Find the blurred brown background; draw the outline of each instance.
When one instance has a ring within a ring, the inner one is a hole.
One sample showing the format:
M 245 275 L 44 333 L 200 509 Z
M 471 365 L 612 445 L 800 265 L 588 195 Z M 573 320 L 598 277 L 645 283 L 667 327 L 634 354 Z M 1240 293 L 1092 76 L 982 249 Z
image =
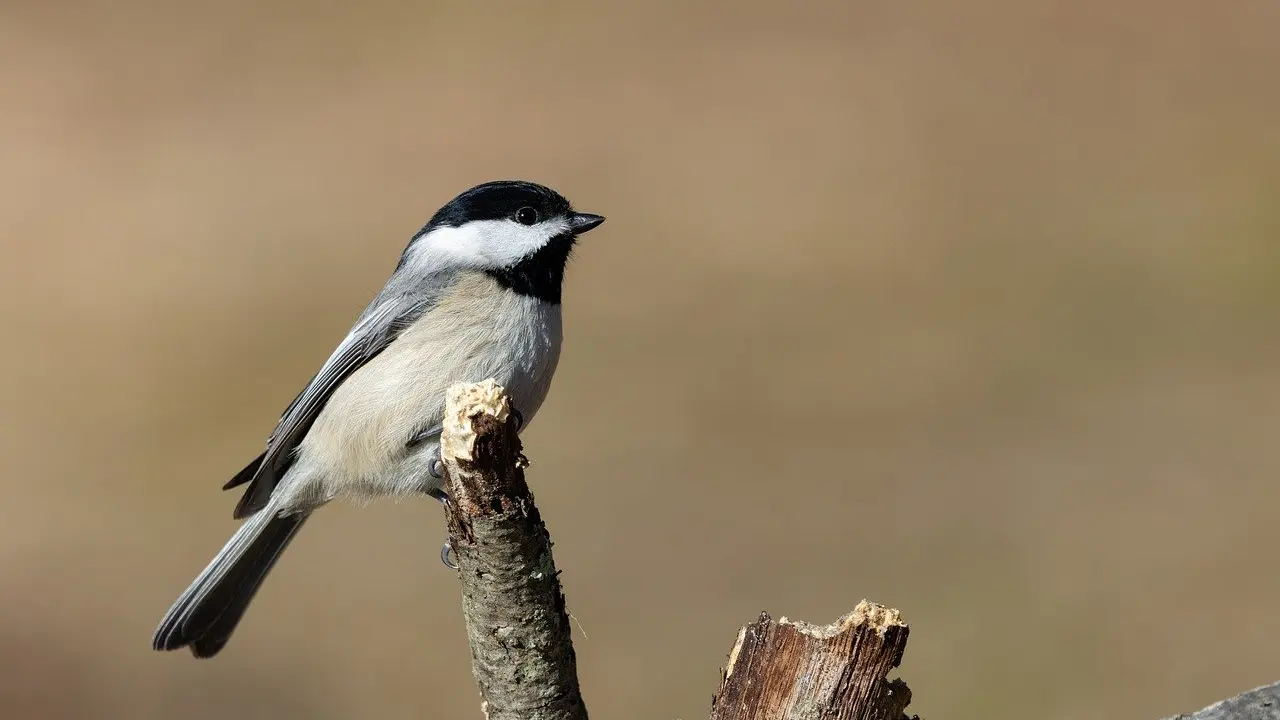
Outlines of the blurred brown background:
M 767 3 L 562 3 L 48 2 L 5 0 L 0 7 L 0 264 L 4 349 L 0 356 L 0 715 L 6 718 L 479 718 L 453 576 L 437 561 L 443 518 L 431 501 L 326 509 L 291 548 L 225 653 L 210 663 L 148 650 L 154 623 L 235 527 L 222 483 L 258 451 L 271 426 L 389 273 L 408 238 L 448 197 L 477 182 L 514 176 L 546 182 L 610 221 L 584 241 L 566 284 L 566 346 L 553 394 L 526 437 L 534 486 L 564 571 L 587 703 L 596 718 L 702 718 L 737 629 L 761 610 L 827 623 L 865 597 L 900 607 L 914 630 L 902 672 L 917 696 L 911 709 L 930 718 L 1157 718 L 1280 678 L 1280 452 L 1274 445 L 1280 402 L 1280 4 L 1146 0 Z

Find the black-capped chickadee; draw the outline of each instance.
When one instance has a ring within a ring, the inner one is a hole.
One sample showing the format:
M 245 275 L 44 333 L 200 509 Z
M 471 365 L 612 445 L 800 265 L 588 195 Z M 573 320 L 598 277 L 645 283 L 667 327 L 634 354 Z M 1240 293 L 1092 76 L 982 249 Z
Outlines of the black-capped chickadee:
M 526 427 L 546 397 L 558 361 L 562 339 L 561 294 L 564 271 L 577 237 L 603 223 L 602 216 L 576 212 L 561 194 L 535 183 L 503 180 L 472 187 L 444 205 L 410 241 L 389 280 L 311 381 L 287 408 L 261 454 L 223 487 L 248 486 L 233 515 L 246 521 L 168 611 L 152 638 L 156 651 L 189 647 L 196 657 L 212 657 L 224 647 L 264 578 L 313 510 L 339 497 L 362 500 L 424 493 L 445 500 L 438 444 L 447 387 L 494 378 L 508 393 L 521 428 Z

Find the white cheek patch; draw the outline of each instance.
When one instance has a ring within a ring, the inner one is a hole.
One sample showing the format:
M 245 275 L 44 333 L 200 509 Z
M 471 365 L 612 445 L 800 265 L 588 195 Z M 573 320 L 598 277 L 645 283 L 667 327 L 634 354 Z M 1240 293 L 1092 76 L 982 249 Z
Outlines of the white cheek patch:
M 491 220 L 473 221 L 458 227 L 444 227 L 433 230 L 417 240 L 410 252 L 409 262 L 418 269 L 427 271 L 458 268 L 485 269 L 507 267 L 532 254 L 545 245 L 553 238 L 570 230 L 563 219 L 555 219 L 528 226 L 509 220 Z

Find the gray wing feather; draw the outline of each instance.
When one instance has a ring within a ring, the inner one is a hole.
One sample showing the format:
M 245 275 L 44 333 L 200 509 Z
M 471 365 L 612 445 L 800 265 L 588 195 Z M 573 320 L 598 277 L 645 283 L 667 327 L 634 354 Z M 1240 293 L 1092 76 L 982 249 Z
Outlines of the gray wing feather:
M 266 449 L 261 457 L 239 474 L 224 487 L 230 488 L 245 482 L 249 485 L 234 512 L 234 518 L 243 518 L 263 508 L 293 460 L 293 452 L 304 437 L 336 388 L 348 377 L 392 343 L 400 333 L 437 303 L 450 278 L 432 276 L 411 292 L 394 292 L 391 282 L 362 314 L 346 337 L 304 389 L 288 407 L 268 439 Z

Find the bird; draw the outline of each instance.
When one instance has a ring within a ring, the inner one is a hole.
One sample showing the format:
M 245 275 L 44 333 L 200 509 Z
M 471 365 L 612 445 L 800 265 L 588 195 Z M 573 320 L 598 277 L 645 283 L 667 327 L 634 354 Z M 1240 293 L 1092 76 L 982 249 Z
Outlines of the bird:
M 386 283 L 358 317 L 351 329 L 281 416 L 260 454 L 223 486 L 223 490 L 245 487 L 232 515 L 244 522 L 169 609 L 154 632 L 152 646 L 160 652 L 188 648 L 196 658 L 213 658 L 226 645 L 268 573 L 313 512 L 335 499 L 359 502 L 424 494 L 447 503 L 439 445 L 447 388 L 456 383 L 493 379 L 508 392 L 519 433 L 527 427 L 547 396 L 559 359 L 562 341 L 561 297 L 566 268 L 579 237 L 605 222 L 603 216 L 577 211 L 561 193 L 531 181 L 505 180 L 476 185 L 446 202 L 410 240 Z

